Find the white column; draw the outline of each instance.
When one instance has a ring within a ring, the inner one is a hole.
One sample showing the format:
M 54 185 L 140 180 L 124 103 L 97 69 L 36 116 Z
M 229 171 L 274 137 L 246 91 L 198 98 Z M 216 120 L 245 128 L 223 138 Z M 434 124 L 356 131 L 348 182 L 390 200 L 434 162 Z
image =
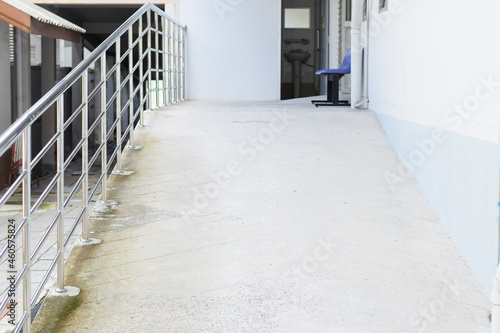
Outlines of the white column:
M 362 64 L 361 41 L 361 29 L 363 6 L 363 0 L 353 0 L 352 3 L 351 37 L 351 108 L 356 108 L 356 105 L 361 102 L 362 96 Z

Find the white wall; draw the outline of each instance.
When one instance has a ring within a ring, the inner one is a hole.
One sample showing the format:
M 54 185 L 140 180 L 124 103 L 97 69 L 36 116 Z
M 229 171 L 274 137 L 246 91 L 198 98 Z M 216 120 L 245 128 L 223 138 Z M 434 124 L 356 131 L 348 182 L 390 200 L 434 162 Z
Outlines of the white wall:
M 187 25 L 187 75 L 186 82 L 188 99 L 241 100 L 276 100 L 280 98 L 280 68 L 281 60 L 280 47 L 281 1 L 277 0 L 182 0 L 179 6 L 179 21 Z
M 466 98 L 474 96 L 476 88 L 481 84 L 481 78 L 487 78 L 491 75 L 500 83 L 500 68 L 499 64 L 500 44 L 495 42 L 500 26 L 499 19 L 495 17 L 500 10 L 500 2 L 485 0 L 472 1 L 462 0 L 434 1 L 430 0 L 391 0 L 390 3 L 400 3 L 398 14 L 385 13 L 390 17 L 382 28 L 370 41 L 370 106 L 381 113 L 398 117 L 407 120 L 492 142 L 498 142 L 499 112 L 492 112 L 500 100 L 500 88 L 493 97 L 480 101 L 480 105 L 467 116 L 448 110 L 453 109 L 454 105 L 472 101 Z M 370 24 L 374 26 L 380 16 L 375 9 Z M 378 1 L 371 1 L 375 6 Z M 458 116 L 462 120 L 453 119 Z
M 379 118 L 402 161 L 415 178 L 437 214 L 486 290 L 490 290 L 497 259 L 497 215 L 499 159 L 498 153 L 500 90 L 500 45 L 497 41 L 500 23 L 496 16 L 500 11 L 500 2 L 485 0 L 470 1 L 464 0 L 435 1 L 431 0 L 389 0 L 391 7 L 382 14 L 378 13 L 378 0 L 371 0 L 368 89 L 370 109 L 378 113 Z M 443 131 L 443 140 L 432 139 L 436 129 Z M 392 177 L 394 182 L 397 191 L 397 178 Z

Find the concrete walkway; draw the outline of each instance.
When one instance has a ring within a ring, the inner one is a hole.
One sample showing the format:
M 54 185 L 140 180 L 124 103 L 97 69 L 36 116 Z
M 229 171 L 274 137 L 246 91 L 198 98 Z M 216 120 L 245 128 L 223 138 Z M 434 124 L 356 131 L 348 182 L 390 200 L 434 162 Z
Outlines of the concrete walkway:
M 109 183 L 109 205 L 97 207 L 93 214 L 91 229 L 94 237 L 103 240 L 99 245 L 75 247 L 67 262 L 67 284 L 81 288 L 81 294 L 62 305 L 60 300 L 49 298 L 35 323 L 35 332 L 418 332 L 488 332 L 490 307 L 488 297 L 447 235 L 410 176 L 403 177 L 395 187 L 386 181 L 387 172 L 398 174 L 399 162 L 374 114 L 369 111 L 352 111 L 346 108 L 314 108 L 307 99 L 279 102 L 187 102 L 146 113 L 145 128 L 136 130 L 138 142 L 144 149 L 125 152 L 124 169 L 136 171 L 131 176 L 112 176 Z

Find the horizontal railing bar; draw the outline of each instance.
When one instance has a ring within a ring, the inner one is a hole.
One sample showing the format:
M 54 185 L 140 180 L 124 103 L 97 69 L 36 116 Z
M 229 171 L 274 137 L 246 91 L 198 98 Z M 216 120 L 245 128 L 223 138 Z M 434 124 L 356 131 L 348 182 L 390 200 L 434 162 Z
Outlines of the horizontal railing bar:
M 66 207 L 70 201 L 77 191 L 77 190 L 81 184 L 85 175 L 84 172 L 75 183 L 75 184 L 70 192 L 64 202 L 64 207 Z
M 55 216 L 47 229 L 42 236 L 41 240 L 38 243 L 35 248 L 35 249 L 30 256 L 30 260 L 34 260 L 35 257 L 38 253 L 44 244 L 46 240 L 46 239 L 52 230 L 57 221 L 61 215 L 61 212 L 57 212 L 56 216 Z
M 71 117 L 67 119 L 65 123 L 64 122 L 63 130 L 66 130 L 76 118 L 81 112 L 85 106 L 85 104 L 81 103 L 76 110 L 72 113 Z
M 19 274 L 16 277 L 15 284 L 16 290 L 17 288 L 24 277 L 28 270 L 28 265 L 23 265 L 21 269 L 17 274 Z
M 133 127 L 135 125 L 133 121 L 130 121 L 129 125 L 127 125 L 126 129 L 123 134 L 122 138 L 124 138 L 129 134 L 131 127 Z
M 116 98 L 119 92 L 117 89 L 110 98 L 106 105 L 106 112 L 107 112 L 116 100 Z
M 118 150 L 120 147 L 118 144 L 109 158 L 109 162 L 107 164 L 107 169 L 105 170 L 109 170 L 111 169 L 113 164 L 114 164 L 113 161 L 117 154 Z
M 109 133 L 108 131 L 106 137 L 106 142 L 111 142 L 112 140 L 110 139 L 114 138 L 116 130 L 115 132 L 115 130 L 118 123 L 118 118 L 109 129 Z
M 122 110 L 126 109 L 128 108 L 130 104 L 133 100 L 132 98 L 129 98 L 125 104 L 123 105 Z M 123 118 L 123 113 L 121 115 Z
M 132 94 L 131 95 L 131 99 L 136 96 L 141 86 L 142 83 L 143 85 L 143 82 L 140 82 L 134 90 Z
M 148 32 L 148 30 L 149 29 L 145 28 L 140 35 L 139 37 L 138 35 L 137 41 L 141 40 L 140 39 L 145 37 Z
M 58 137 L 59 139 L 60 134 L 58 131 L 47 143 L 41 151 L 39 152 L 35 158 L 33 158 L 30 164 L 32 166 L 36 165 L 43 157 L 52 147 L 57 141 Z
M 119 88 L 120 91 L 124 89 L 126 85 L 127 87 L 128 83 L 128 80 L 129 76 L 128 76 L 123 80 L 122 81 Z
M 127 102 L 121 109 L 120 113 L 120 117 L 122 120 L 128 115 L 128 111 L 129 111 L 127 107 L 129 103 Z
M 100 186 L 99 186 L 103 179 L 104 178 L 104 174 L 101 174 L 96 184 L 92 190 L 89 195 L 89 198 L 87 204 L 89 204 L 90 203 L 92 198 Z
M 140 60 L 136 61 L 132 69 L 132 73 L 131 74 L 135 73 L 135 72 L 140 65 L 140 64 L 143 59 L 138 59 Z
M 98 94 L 100 90 L 102 85 L 103 85 L 104 81 L 99 81 L 94 88 L 88 95 L 87 100 L 91 100 Z
M 72 226 L 67 234 L 65 239 L 64 242 L 64 246 L 66 247 L 74 232 L 79 223 L 82 218 L 85 209 L 81 209 L 81 210 Z
M 73 159 L 80 150 L 85 142 L 85 138 L 82 138 L 75 147 L 69 156 L 67 157 L 63 167 L 63 170 L 66 170 Z
M 31 308 L 32 308 L 36 305 L 35 303 L 43 289 L 49 278 L 54 269 L 55 265 L 56 265 L 58 260 L 62 253 L 58 252 L 55 258 L 52 262 L 48 269 L 47 273 L 44 276 L 33 296 L 30 303 Z
M 132 49 L 129 49 L 123 53 L 120 58 L 118 62 L 119 65 L 120 63 L 120 67 L 124 61 L 128 56 L 128 55 Z
M 24 324 L 27 319 L 28 315 L 28 312 L 24 312 L 20 319 L 19 320 L 16 327 L 15 328 L 12 332 L 13 333 L 20 333 L 21 330 Z
M 26 170 L 21 174 L 20 174 L 16 180 L 10 187 L 2 197 L 0 200 L 0 206 L 3 206 L 14 193 L 21 184 L 23 180 L 27 175 L 27 170 Z
M 93 123 L 91 127 L 88 129 L 88 133 L 92 133 L 99 124 L 100 126 L 100 122 L 104 114 L 105 113 L 100 113 L 96 118 Z
M 57 172 L 56 174 L 51 181 L 46 187 L 44 191 L 43 191 L 41 195 L 35 203 L 31 208 L 30 213 L 33 214 L 35 213 L 36 209 L 38 209 L 41 204 L 46 198 L 49 194 L 52 189 L 55 185 L 57 181 L 61 176 L 62 172 Z
M 27 219 L 25 218 L 21 221 L 20 225 L 16 226 L 16 229 L 14 233 L 14 239 L 18 239 L 17 238 L 22 230 L 27 221 Z M 4 246 L 0 252 L 0 262 L 6 253 L 8 248 L 8 241 Z
M 102 153 L 102 149 L 104 145 L 104 143 L 100 143 L 100 144 L 96 150 L 88 165 L 90 166 L 94 166 L 93 165 L 98 156 Z
M 27 266 L 23 266 L 23 267 L 19 273 L 18 271 L 16 278 L 14 282 L 15 289 L 17 289 L 22 278 L 26 272 L 27 268 Z M 10 298 L 9 295 L 8 290 L 5 295 L 0 304 L 0 313 L 2 313 L 4 309 L 5 309 Z
M 7 305 L 7 303 L 9 303 L 11 297 L 9 297 L 9 296 L 8 289 L 5 295 L 0 304 L 0 312 L 1 314 L 6 307 Z
M 116 69 L 117 71 L 118 66 L 121 66 L 121 63 L 115 63 L 108 71 L 107 69 L 106 80 L 106 81 L 116 74 Z

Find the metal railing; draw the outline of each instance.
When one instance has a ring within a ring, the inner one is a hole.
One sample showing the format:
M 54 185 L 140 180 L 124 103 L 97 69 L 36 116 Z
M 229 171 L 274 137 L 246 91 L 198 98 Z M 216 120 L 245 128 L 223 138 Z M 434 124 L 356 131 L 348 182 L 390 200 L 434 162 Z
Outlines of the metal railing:
M 186 28 L 149 2 L 143 6 L 42 98 L 0 136 L 0 157 L 8 152 L 16 141 L 22 138 L 22 168 L 16 179 L 0 199 L 0 208 L 7 204 L 13 195 L 22 195 L 22 220 L 11 234 L 0 232 L 0 262 L 7 265 L 12 257 L 21 252 L 22 263 L 16 271 L 14 284 L 16 292 L 22 284 L 22 314 L 17 318 L 14 332 L 31 332 L 31 312 L 51 275 L 57 273 L 56 291 L 65 292 L 64 251 L 81 222 L 81 242 L 89 242 L 89 206 L 100 193 L 100 201 L 107 202 L 107 181 L 110 173 L 122 173 L 122 150 L 134 147 L 134 129 L 137 125 L 143 127 L 143 111 L 179 102 L 185 99 L 185 42 Z M 56 243 L 57 251 L 37 288 L 33 293 L 31 279 L 33 262 L 45 246 L 49 235 L 53 233 L 57 233 Z M 33 233 L 31 229 L 34 215 L 51 193 L 56 195 L 56 208 L 50 223 L 37 243 L 32 247 Z M 34 152 L 32 144 L 32 129 L 35 122 L 43 116 L 56 118 L 56 127 L 51 138 L 43 142 L 39 152 Z M 32 188 L 35 167 L 45 161 L 55 159 L 55 169 L 48 179 L 45 187 L 33 195 Z M 65 189 L 65 179 L 69 165 L 81 164 L 81 174 L 73 186 Z M 76 90 L 81 92 L 81 102 L 68 113 L 64 94 Z M 76 216 L 67 216 L 68 203 L 80 198 Z M 0 313 L 10 306 L 13 296 L 6 292 L 0 303 Z M 77 137 L 68 151 L 69 144 L 65 142 L 68 132 Z M 94 175 L 98 169 L 95 185 L 88 183 L 91 170 Z M 23 249 L 10 250 L 14 240 Z M 69 218 L 71 227 L 64 231 L 64 224 Z M 15 268 L 12 261 L 11 270 Z

